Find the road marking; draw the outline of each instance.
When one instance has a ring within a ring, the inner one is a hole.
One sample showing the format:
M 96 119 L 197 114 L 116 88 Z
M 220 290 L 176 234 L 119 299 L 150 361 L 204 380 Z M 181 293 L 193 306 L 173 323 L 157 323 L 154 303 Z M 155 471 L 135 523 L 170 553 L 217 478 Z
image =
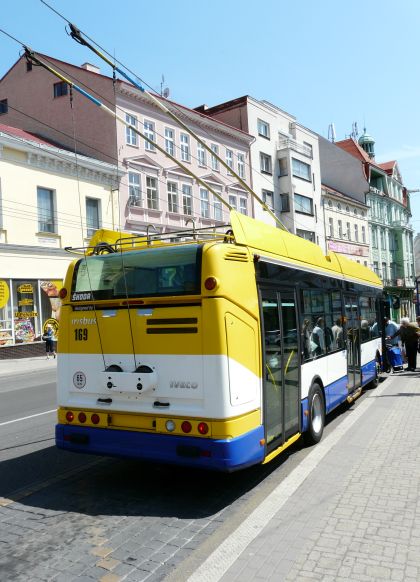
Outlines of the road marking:
M 0 422 L 0 427 L 21 421 L 26 420 L 55 412 L 57 412 L 57 409 L 53 409 L 40 413 L 39 413 L 29 416 L 24 417 L 9 421 L 1 423 Z
M 187 580 L 187 582 L 219 582 L 224 575 L 240 556 L 250 543 L 257 537 L 315 468 L 345 434 L 365 413 L 386 388 L 386 382 L 367 398 L 324 440 L 317 444 L 313 450 L 272 492 L 242 523 L 198 568 Z

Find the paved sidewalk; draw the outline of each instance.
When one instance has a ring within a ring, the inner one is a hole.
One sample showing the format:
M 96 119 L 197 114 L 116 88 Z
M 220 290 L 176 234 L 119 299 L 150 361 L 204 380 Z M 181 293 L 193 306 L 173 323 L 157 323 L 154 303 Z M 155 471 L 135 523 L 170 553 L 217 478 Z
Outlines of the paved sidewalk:
M 47 360 L 45 355 L 40 357 L 14 359 L 8 359 L 0 360 L 0 378 L 3 376 L 13 375 L 21 373 L 25 374 L 29 372 L 33 372 L 51 369 L 56 369 L 57 359 L 51 358 Z
M 195 572 L 184 577 L 190 582 L 262 582 L 299 582 L 392 581 L 415 582 L 420 580 L 420 373 L 405 373 L 391 375 L 375 390 L 371 390 L 367 396 L 330 435 L 319 443 L 304 460 L 263 502 L 205 561 Z

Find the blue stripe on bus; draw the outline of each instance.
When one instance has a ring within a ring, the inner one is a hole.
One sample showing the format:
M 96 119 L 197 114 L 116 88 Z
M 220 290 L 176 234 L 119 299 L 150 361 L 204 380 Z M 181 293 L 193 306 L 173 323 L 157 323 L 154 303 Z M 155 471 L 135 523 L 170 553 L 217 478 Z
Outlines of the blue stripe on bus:
M 345 402 L 348 395 L 347 382 L 347 376 L 345 376 L 324 387 L 326 402 L 326 412 L 327 414 L 344 402 Z M 374 360 L 361 367 L 362 377 L 362 386 L 364 386 L 373 380 L 376 374 L 376 361 Z M 305 432 L 308 428 L 308 399 L 306 398 L 301 401 L 302 432 Z
M 134 458 L 158 462 L 197 467 L 203 467 L 226 471 L 232 471 L 263 462 L 265 454 L 265 448 L 259 441 L 264 438 L 264 428 L 261 426 L 233 439 L 216 440 L 174 435 L 151 434 L 141 432 L 66 425 L 57 424 L 56 429 L 56 444 L 58 448 L 91 454 L 106 455 L 127 458 Z

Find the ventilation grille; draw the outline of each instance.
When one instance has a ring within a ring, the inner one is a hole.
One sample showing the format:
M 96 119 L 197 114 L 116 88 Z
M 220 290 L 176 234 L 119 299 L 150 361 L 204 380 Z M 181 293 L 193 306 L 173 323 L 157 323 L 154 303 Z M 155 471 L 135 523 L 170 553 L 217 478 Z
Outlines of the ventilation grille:
M 244 262 L 248 262 L 248 256 L 246 252 L 235 250 L 230 250 L 225 253 L 225 260 L 234 261 Z

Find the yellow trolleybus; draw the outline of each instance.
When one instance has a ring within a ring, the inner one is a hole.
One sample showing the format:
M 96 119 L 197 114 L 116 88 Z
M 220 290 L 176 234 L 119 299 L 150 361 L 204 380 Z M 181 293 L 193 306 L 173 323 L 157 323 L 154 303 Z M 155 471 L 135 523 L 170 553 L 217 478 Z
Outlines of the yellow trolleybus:
M 317 245 L 233 211 L 222 234 L 209 230 L 138 238 L 100 230 L 68 271 L 62 295 L 58 368 L 58 421 L 55 440 L 59 448 L 80 452 L 127 457 L 231 471 L 270 460 L 303 435 L 309 444 L 321 440 L 326 414 L 341 403 L 354 399 L 365 385 L 377 383 L 381 359 L 380 320 L 381 280 L 370 270 L 331 252 L 326 257 Z

